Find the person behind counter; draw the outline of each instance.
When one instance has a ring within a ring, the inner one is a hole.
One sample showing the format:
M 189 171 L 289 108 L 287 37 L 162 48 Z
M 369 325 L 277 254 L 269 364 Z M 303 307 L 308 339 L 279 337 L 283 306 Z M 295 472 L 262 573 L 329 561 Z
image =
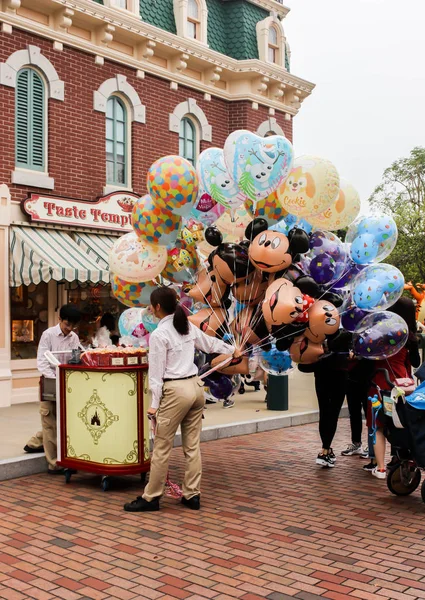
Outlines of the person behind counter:
M 42 334 L 37 351 L 37 367 L 40 373 L 40 387 L 41 397 L 40 410 L 42 429 L 42 439 L 47 462 L 48 462 L 48 474 L 58 474 L 63 473 L 63 469 L 59 468 L 56 463 L 57 457 L 56 399 L 56 369 L 49 362 L 45 356 L 45 351 L 58 352 L 77 349 L 80 345 L 78 335 L 73 331 L 81 319 L 81 313 L 74 305 L 68 304 L 61 307 L 59 314 L 59 323 L 55 326 L 48 329 Z M 60 362 L 67 362 L 69 355 L 54 354 Z
M 94 338 L 92 343 L 94 347 L 107 347 L 111 345 L 118 345 L 119 341 L 119 336 L 115 330 L 116 324 L 114 316 L 108 312 L 103 315 L 100 320 L 99 324 L 99 328 Z
M 239 357 L 234 347 L 216 338 L 208 336 L 188 321 L 185 311 L 178 302 L 177 294 L 172 288 L 160 287 L 152 292 L 150 299 L 152 312 L 161 321 L 150 337 L 149 360 L 149 384 L 152 394 L 151 406 L 148 411 L 149 418 L 156 418 L 157 425 L 149 481 L 142 496 L 124 505 L 124 510 L 132 512 L 159 510 L 159 499 L 163 494 L 173 442 L 177 428 L 181 426 L 182 446 L 186 461 L 185 473 L 182 488 L 183 493 L 182 504 L 194 510 L 200 509 L 200 486 L 202 470 L 200 444 L 203 411 L 205 402 L 203 381 L 197 376 L 197 368 L 194 362 L 195 347 L 206 353 L 233 354 L 235 358 Z

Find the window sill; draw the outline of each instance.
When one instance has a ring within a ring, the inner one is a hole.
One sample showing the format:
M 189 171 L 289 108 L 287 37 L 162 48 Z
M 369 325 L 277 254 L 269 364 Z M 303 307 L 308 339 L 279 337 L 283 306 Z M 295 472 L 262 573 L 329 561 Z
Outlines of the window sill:
M 103 195 L 107 195 L 114 192 L 133 192 L 133 188 L 121 185 L 106 184 L 103 189 Z
M 47 173 L 36 171 L 17 168 L 11 173 L 11 183 L 15 184 L 24 185 L 32 187 L 42 188 L 52 190 L 54 189 L 54 178 L 50 177 Z

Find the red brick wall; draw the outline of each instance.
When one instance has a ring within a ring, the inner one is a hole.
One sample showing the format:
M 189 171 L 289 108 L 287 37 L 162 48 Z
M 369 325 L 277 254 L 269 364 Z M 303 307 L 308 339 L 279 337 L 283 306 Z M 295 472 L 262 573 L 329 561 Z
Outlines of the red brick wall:
M 55 181 L 55 189 L 49 193 L 92 201 L 101 194 L 106 181 L 105 154 L 105 114 L 93 110 L 93 93 L 105 80 L 122 73 L 138 93 L 146 109 L 146 124 L 132 123 L 132 185 L 135 192 L 145 193 L 145 181 L 146 171 L 155 159 L 163 155 L 178 153 L 178 134 L 169 131 L 169 115 L 179 103 L 193 97 L 205 113 L 213 131 L 213 145 L 222 147 L 226 138 L 231 131 L 242 128 L 254 130 L 268 117 L 268 110 L 262 106 L 256 111 L 252 110 L 250 102 L 230 103 L 214 97 L 210 102 L 204 100 L 202 93 L 182 86 L 176 91 L 171 91 L 169 82 L 147 74 L 144 80 L 137 79 L 135 70 L 106 60 L 104 66 L 95 66 L 93 56 L 67 47 L 61 52 L 53 51 L 52 42 L 14 29 L 12 36 L 0 33 L 0 62 L 4 62 L 14 51 L 25 48 L 29 43 L 40 47 L 43 54 L 51 61 L 65 85 L 65 101 L 48 100 L 48 173 Z M 0 138 L 0 183 L 10 184 L 11 172 L 14 168 L 15 159 L 14 136 L 14 117 L 15 89 L 0 85 L 0 118 L 2 134 Z M 21 201 L 31 192 L 46 191 L 11 184 L 12 199 Z M 282 115 L 275 115 L 288 138 L 292 140 L 292 122 L 285 121 Z M 201 141 L 201 151 L 212 144 Z

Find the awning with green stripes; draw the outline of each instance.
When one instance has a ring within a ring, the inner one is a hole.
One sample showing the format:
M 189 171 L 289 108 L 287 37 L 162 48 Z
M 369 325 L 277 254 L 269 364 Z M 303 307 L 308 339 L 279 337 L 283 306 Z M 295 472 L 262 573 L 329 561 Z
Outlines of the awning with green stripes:
M 10 270 L 10 285 L 14 287 L 51 281 L 50 280 L 71 282 L 75 281 L 97 283 L 109 283 L 109 271 L 102 264 L 98 264 L 84 249 L 73 240 L 69 234 L 61 230 L 52 230 L 33 227 L 26 227 L 12 226 L 11 231 L 10 249 L 11 253 Z
M 109 270 L 109 252 L 117 238 L 113 236 L 95 234 L 93 233 L 76 232 L 72 234 L 75 241 L 90 257 L 97 265 L 103 269 Z

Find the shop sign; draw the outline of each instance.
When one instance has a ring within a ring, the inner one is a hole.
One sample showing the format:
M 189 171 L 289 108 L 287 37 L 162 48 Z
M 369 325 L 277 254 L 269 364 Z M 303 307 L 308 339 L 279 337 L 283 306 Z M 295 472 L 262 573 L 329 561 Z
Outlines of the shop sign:
M 81 227 L 123 231 L 132 231 L 131 219 L 132 209 L 139 196 L 130 192 L 114 192 L 100 198 L 94 202 L 84 201 L 61 197 L 57 197 L 48 195 L 32 194 L 23 202 L 22 210 L 31 217 L 31 221 L 39 223 L 48 223 Z

